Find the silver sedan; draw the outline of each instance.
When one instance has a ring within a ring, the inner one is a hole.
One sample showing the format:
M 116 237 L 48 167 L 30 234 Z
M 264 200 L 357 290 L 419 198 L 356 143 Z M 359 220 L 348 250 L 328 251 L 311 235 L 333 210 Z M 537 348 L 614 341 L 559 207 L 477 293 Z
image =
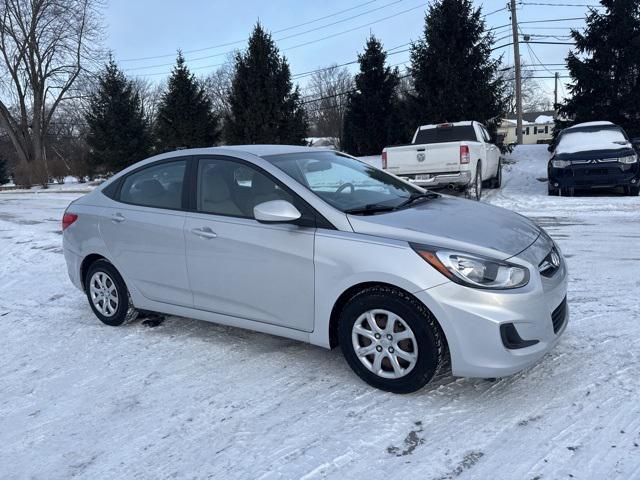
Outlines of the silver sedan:
M 186 150 L 162 154 L 129 167 L 69 206 L 63 217 L 64 252 L 71 281 L 85 293 L 96 316 L 107 325 L 117 326 L 134 319 L 139 310 L 189 317 L 287 337 L 329 348 L 340 346 L 349 365 L 363 380 L 380 389 L 402 393 L 415 391 L 430 381 L 449 361 L 454 376 L 495 377 L 512 374 L 538 361 L 557 341 L 567 325 L 567 270 L 560 250 L 541 228 L 518 214 L 489 205 L 429 192 L 337 151 L 301 147 L 254 145 Z

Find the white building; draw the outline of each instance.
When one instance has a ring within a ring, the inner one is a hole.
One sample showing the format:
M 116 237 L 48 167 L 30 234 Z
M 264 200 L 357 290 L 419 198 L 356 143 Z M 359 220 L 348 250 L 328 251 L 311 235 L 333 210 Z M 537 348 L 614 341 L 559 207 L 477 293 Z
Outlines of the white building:
M 528 144 L 549 143 L 553 137 L 554 119 L 555 111 L 543 111 L 541 112 L 531 112 L 523 113 L 523 144 Z M 501 123 L 497 130 L 498 136 L 502 138 L 505 145 L 514 145 L 517 143 L 516 126 L 517 121 L 514 114 L 502 119 Z

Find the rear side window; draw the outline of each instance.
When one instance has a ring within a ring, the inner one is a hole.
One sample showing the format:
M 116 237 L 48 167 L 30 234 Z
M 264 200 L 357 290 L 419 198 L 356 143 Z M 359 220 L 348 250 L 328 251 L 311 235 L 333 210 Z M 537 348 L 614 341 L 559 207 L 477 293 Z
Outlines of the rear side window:
M 473 125 L 466 125 L 464 126 L 446 126 L 419 130 L 416 137 L 415 144 L 422 144 L 439 143 L 463 141 L 476 141 L 476 134 Z
M 119 200 L 126 203 L 143 206 L 171 209 L 182 209 L 182 193 L 186 168 L 186 160 L 179 161 L 165 162 L 147 167 L 128 176 L 124 179 L 120 192 Z

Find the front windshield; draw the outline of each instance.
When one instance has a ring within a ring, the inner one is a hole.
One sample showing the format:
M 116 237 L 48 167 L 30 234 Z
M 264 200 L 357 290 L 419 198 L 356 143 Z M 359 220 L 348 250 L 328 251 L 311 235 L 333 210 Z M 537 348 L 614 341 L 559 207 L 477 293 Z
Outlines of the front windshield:
M 344 212 L 381 208 L 394 208 L 406 202 L 411 196 L 421 194 L 422 190 L 407 184 L 389 174 L 339 152 L 329 151 L 322 151 L 266 156 L 265 158 L 331 205 Z

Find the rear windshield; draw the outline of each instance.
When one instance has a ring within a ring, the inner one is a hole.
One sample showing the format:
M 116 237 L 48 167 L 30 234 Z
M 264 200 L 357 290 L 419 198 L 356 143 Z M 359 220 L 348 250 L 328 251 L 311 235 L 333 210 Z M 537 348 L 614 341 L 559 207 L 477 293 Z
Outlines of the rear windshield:
M 456 126 L 431 128 L 420 130 L 418 131 L 414 144 L 425 144 L 451 142 L 464 141 L 476 141 L 476 135 L 473 125 L 467 125 L 465 126 Z

